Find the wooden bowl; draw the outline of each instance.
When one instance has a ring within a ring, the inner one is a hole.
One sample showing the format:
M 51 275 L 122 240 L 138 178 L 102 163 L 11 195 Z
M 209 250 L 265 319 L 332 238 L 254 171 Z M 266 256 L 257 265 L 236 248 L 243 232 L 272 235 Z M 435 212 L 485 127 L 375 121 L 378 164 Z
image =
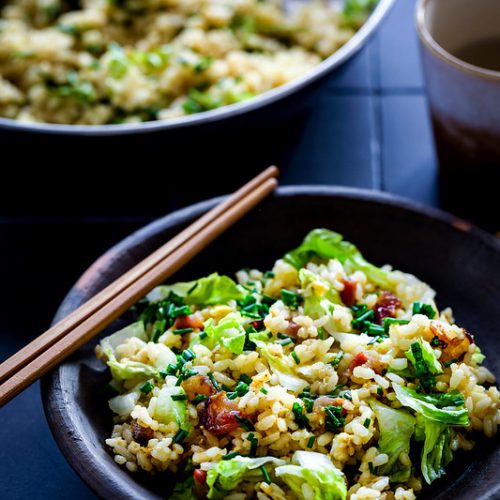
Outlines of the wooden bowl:
M 473 333 L 487 358 L 486 364 L 496 375 L 500 375 L 500 346 L 498 333 L 500 322 L 500 244 L 494 238 L 462 221 L 437 211 L 387 195 L 352 189 L 301 186 L 282 188 L 215 242 L 172 279 L 193 279 L 213 272 L 232 273 L 242 267 L 270 268 L 275 260 L 299 243 L 307 232 L 316 227 L 326 227 L 341 232 L 349 240 L 357 244 L 368 259 L 378 264 L 391 263 L 394 267 L 415 274 L 436 289 L 439 307 L 453 306 L 458 323 Z M 55 438 L 65 457 L 80 476 L 99 496 L 110 498 L 167 498 L 173 480 L 163 475 L 151 477 L 138 473 L 130 474 L 113 461 L 113 455 L 103 442 L 112 430 L 111 416 L 101 389 L 109 378 L 106 368 L 92 355 L 96 341 L 80 350 L 43 380 L 42 389 L 46 415 Z M 209 200 L 178 211 L 154 222 L 117 244 L 90 267 L 70 291 L 58 311 L 55 321 L 61 318 L 174 235 L 183 227 L 220 200 Z M 458 453 L 446 476 L 422 492 L 420 498 L 433 499 L 500 498 L 500 452 L 497 439 L 480 439 L 472 453 Z M 107 332 L 119 327 L 119 320 Z

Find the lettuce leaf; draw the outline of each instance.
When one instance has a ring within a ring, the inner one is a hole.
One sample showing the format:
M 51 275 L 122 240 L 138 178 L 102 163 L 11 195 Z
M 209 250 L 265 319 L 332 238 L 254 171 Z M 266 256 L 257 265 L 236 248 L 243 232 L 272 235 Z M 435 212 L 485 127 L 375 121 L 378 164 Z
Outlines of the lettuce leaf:
M 410 440 L 414 432 L 416 422 L 414 417 L 404 410 L 391 408 L 373 399 L 368 401 L 375 414 L 380 432 L 380 437 L 378 443 L 379 451 L 388 455 L 389 459 L 387 463 L 378 468 L 378 475 L 389 475 L 390 482 L 405 482 L 411 477 L 411 466 L 405 466 L 398 460 L 401 453 L 409 454 L 410 446 Z
M 113 412 L 122 417 L 128 417 L 134 408 L 138 401 L 140 397 L 140 392 L 137 388 L 132 391 L 126 394 L 116 396 L 108 400 L 109 407 Z
M 422 417 L 417 419 L 418 432 L 416 434 L 416 438 L 421 440 L 424 439 L 424 444 L 421 455 L 421 468 L 424 479 L 429 484 L 440 477 L 445 474 L 445 466 L 452 461 L 453 455 L 450 445 L 451 437 L 451 432 L 448 425 L 430 420 Z
M 168 386 L 164 385 L 158 394 L 155 407 L 154 408 L 153 417 L 159 422 L 165 424 L 176 422 L 183 430 L 189 430 L 187 411 L 187 405 L 186 400 L 176 400 L 172 399 L 173 395 L 185 394 L 184 388 L 177 386 Z
M 390 277 L 390 273 L 381 269 L 366 261 L 355 245 L 349 242 L 343 240 L 343 236 L 338 233 L 325 229 L 316 229 L 308 233 L 301 245 L 284 256 L 284 260 L 299 270 L 308 262 L 315 258 L 326 260 L 331 259 L 338 259 L 342 264 L 347 263 L 351 265 L 353 269 L 363 271 L 369 279 L 385 289 L 392 289 L 394 284 Z
M 305 380 L 295 375 L 291 367 L 281 358 L 271 353 L 267 345 L 261 342 L 256 342 L 258 350 L 261 356 L 265 358 L 268 362 L 272 372 L 277 376 L 280 383 L 283 387 L 293 392 L 301 392 L 309 385 Z
M 242 325 L 242 319 L 240 313 L 230 313 L 222 318 L 216 326 L 212 318 L 209 318 L 204 324 L 204 331 L 206 332 L 207 336 L 199 341 L 201 343 L 211 349 L 212 349 L 219 343 L 221 344 L 233 353 L 238 355 L 242 353 L 244 348 L 246 333 Z
M 207 484 L 209 488 L 207 499 L 223 499 L 240 484 L 242 480 L 251 481 L 260 481 L 264 478 L 260 467 L 267 464 L 271 464 L 274 466 L 281 466 L 287 462 L 273 457 L 247 458 L 249 457 L 236 456 L 235 458 L 218 462 L 216 466 L 209 470 L 207 476 Z
M 276 468 L 275 471 L 276 476 L 286 483 L 295 494 L 299 500 L 345 500 L 347 497 L 347 489 L 345 479 L 343 473 L 335 467 L 329 458 L 325 455 L 320 453 L 304 451 L 296 451 L 293 456 L 291 465 L 284 465 Z M 308 486 L 307 496 L 303 488 L 304 484 Z
M 104 338 L 100 342 L 100 346 L 104 354 L 106 354 L 109 358 L 109 352 L 116 356 L 116 348 L 123 343 L 129 338 L 136 337 L 145 342 L 148 340 L 143 321 L 139 321 L 129 325 L 126 327 Z
M 299 274 L 299 279 L 301 288 L 304 292 L 304 314 L 308 315 L 316 319 L 324 315 L 332 312 L 334 308 L 334 304 L 341 304 L 340 294 L 328 282 L 315 273 L 307 269 L 300 269 Z
M 140 362 L 127 360 L 121 361 L 117 361 L 113 354 L 110 354 L 109 359 L 107 363 L 110 369 L 112 377 L 117 383 L 121 384 L 125 381 L 134 381 L 139 382 L 153 377 L 160 378 L 159 371 L 154 367 Z
M 445 423 L 450 425 L 465 426 L 469 424 L 468 410 L 463 407 L 451 406 L 440 408 L 429 400 L 429 395 L 422 395 L 413 390 L 395 383 L 392 384 L 397 398 L 402 405 L 411 408 L 416 412 L 421 414 L 426 418 L 436 422 Z
M 242 300 L 246 294 L 245 290 L 234 282 L 230 277 L 214 273 L 206 277 L 190 282 L 181 282 L 171 285 L 163 285 L 155 288 L 146 298 L 151 302 L 155 302 L 167 298 L 171 291 L 183 298 L 188 305 L 213 305 L 224 304 L 232 300 Z

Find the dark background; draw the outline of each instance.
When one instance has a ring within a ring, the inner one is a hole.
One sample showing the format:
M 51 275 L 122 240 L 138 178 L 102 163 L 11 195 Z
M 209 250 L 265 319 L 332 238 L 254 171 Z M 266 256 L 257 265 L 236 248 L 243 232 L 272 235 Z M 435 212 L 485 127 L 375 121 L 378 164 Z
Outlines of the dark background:
M 0 144 L 7 157 L 21 156 L 23 161 L 2 161 L 3 184 L 0 199 L 0 276 L 3 293 L 0 303 L 0 360 L 4 359 L 46 329 L 64 295 L 81 273 L 105 250 L 131 232 L 155 218 L 192 202 L 231 191 L 271 162 L 281 166 L 281 184 L 339 184 L 381 190 L 405 196 L 432 205 L 437 205 L 436 163 L 413 22 L 414 0 L 396 0 L 396 5 L 377 34 L 362 51 L 324 84 L 314 98 L 305 102 L 305 111 L 277 127 L 271 125 L 262 133 L 236 132 L 232 141 L 196 139 L 180 146 L 166 142 L 163 148 L 142 152 L 140 161 L 135 161 L 133 146 L 125 139 L 117 146 L 130 155 L 131 174 L 123 174 L 126 164 L 113 160 L 113 150 L 107 151 L 107 161 L 100 163 L 100 151 L 95 151 L 95 161 L 82 167 L 78 149 L 60 152 L 51 145 L 32 151 L 20 141 L 0 134 Z M 0 497 L 7 499 L 92 499 L 92 494 L 66 463 L 53 440 L 45 420 L 39 394 L 39 385 L 35 384 L 0 410 Z

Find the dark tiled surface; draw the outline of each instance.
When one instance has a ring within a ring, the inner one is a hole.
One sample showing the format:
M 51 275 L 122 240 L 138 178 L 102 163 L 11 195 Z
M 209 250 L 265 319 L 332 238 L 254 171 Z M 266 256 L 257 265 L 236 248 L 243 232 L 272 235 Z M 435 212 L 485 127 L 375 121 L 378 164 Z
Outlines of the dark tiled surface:
M 25 174 L 22 164 L 1 165 L 16 177 L 15 182 L 4 182 L 0 206 L 0 276 L 4 292 L 0 304 L 0 359 L 5 358 L 46 328 L 65 292 L 84 269 L 109 246 L 152 218 L 180 206 L 233 189 L 254 172 L 273 161 L 282 167 L 282 184 L 338 184 L 383 189 L 430 204 L 436 204 L 435 162 L 413 24 L 414 1 L 396 0 L 396 5 L 377 35 L 363 50 L 324 85 L 303 113 L 255 141 L 253 137 L 242 137 L 233 143 L 211 148 L 201 143 L 189 146 L 182 162 L 172 161 L 169 143 L 162 150 L 149 152 L 147 164 L 137 167 L 141 177 L 121 180 L 120 165 L 93 165 L 89 172 L 74 166 L 78 159 L 71 151 L 62 161 L 67 163 L 63 191 L 53 187 L 61 178 L 46 160 L 46 167 L 37 174 Z M 1 499 L 90 499 L 93 495 L 68 466 L 53 441 L 44 418 L 38 389 L 37 384 L 0 410 L 0 471 Z M 188 171 L 201 167 L 204 172 L 196 184 Z M 7 150 L 11 144 L 0 135 L 0 144 Z M 50 159 L 51 151 L 42 148 L 42 154 Z M 215 166 L 220 169 L 218 174 L 211 174 Z M 237 160 L 239 169 L 232 169 Z M 83 185 L 87 190 L 75 190 Z

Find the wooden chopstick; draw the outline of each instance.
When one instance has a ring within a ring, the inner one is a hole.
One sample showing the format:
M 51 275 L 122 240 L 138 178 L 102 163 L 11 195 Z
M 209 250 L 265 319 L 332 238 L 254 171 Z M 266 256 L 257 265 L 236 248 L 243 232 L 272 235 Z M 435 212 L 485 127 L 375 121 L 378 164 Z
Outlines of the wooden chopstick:
M 205 214 L 157 250 L 135 266 L 44 333 L 35 339 L 5 361 L 0 366 L 0 384 L 39 355 L 106 304 L 182 245 L 194 237 L 197 233 L 236 203 L 241 200 L 268 179 L 278 176 L 278 170 L 275 166 L 271 166 L 258 175 L 221 203 Z M 102 265 L 98 260 L 88 271 L 89 275 Z M 87 273 L 81 277 L 80 281 L 85 281 Z
M 184 265 L 267 196 L 272 193 L 278 184 L 275 178 L 269 178 L 222 213 L 164 259 L 157 263 L 155 267 L 146 272 L 128 287 L 110 300 L 47 349 L 36 357 L 28 364 L 16 372 L 0 386 L 0 407 L 39 378 L 73 352 L 84 344 L 117 318 L 154 287 L 160 284 Z
M 159 285 L 184 265 L 215 239 L 272 192 L 278 186 L 275 178 L 269 178 L 228 208 L 216 218 L 201 229 L 186 242 L 142 275 L 128 287 L 115 296 L 65 335 L 0 385 L 0 407 L 36 380 L 93 337 L 136 302 L 155 286 Z

